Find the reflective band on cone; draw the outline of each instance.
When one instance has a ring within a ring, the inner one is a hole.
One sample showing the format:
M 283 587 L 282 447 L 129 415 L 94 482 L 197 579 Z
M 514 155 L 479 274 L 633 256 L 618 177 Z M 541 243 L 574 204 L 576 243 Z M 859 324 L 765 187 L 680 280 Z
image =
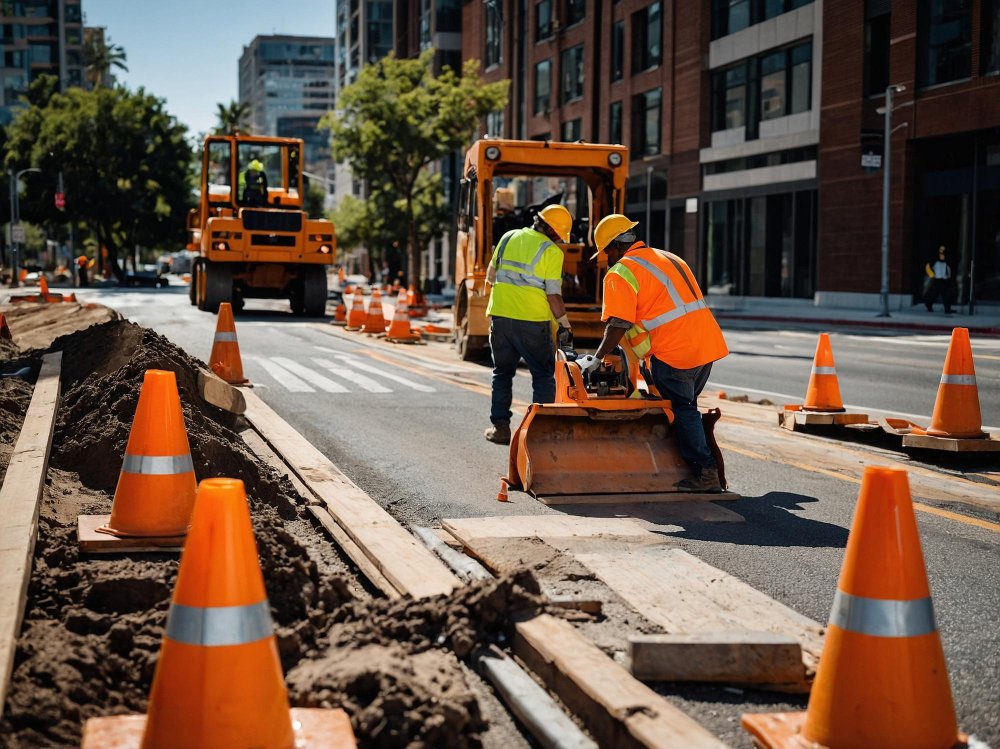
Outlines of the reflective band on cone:
M 943 374 L 940 380 L 940 384 L 953 385 L 976 386 L 977 384 L 975 375 L 955 375 Z
M 234 343 L 238 342 L 236 332 L 217 332 L 214 337 L 214 342 L 230 342 Z
M 183 644 L 210 647 L 241 645 L 251 643 L 272 635 L 273 625 L 267 600 L 254 604 L 242 606 L 196 607 L 172 603 L 169 611 L 166 636 L 172 640 Z
M 190 454 L 170 456 L 133 455 L 126 453 L 121 471 L 125 473 L 148 475 L 172 475 L 193 472 L 193 461 Z
M 813 366 L 810 374 L 817 375 L 831 375 L 835 376 L 837 373 L 835 367 L 821 367 Z
M 853 596 L 837 589 L 829 622 L 846 631 L 880 637 L 915 637 L 931 633 L 936 631 L 932 601 L 930 597 L 912 600 L 886 600 Z

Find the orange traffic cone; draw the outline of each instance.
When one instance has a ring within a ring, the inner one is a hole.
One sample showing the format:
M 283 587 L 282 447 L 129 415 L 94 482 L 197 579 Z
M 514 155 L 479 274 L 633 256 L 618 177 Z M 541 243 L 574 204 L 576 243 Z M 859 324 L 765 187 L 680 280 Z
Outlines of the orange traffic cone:
M 808 411 L 841 412 L 845 410 L 842 400 L 831 347 L 828 334 L 822 333 L 819 337 L 804 404 L 801 410 Z
M 367 316 L 364 305 L 363 296 L 359 290 L 355 290 L 352 299 L 352 305 L 348 316 L 346 329 L 352 331 L 361 330 L 365 323 Z
M 504 502 L 509 502 L 508 491 L 508 486 L 505 481 L 501 481 L 501 486 L 497 496 L 497 501 Z
M 12 334 L 9 327 L 7 322 L 3 313 L 0 313 L 0 339 L 9 340 L 13 340 Z
M 48 296 L 50 293 L 49 287 L 46 279 L 43 275 L 39 275 L 39 291 L 40 295 L 44 296 Z
M 909 749 L 950 749 L 964 741 L 957 728 L 946 665 L 937 629 L 906 472 L 900 469 L 870 467 L 865 470 L 855 517 L 850 533 L 824 647 L 806 713 L 744 714 L 741 724 L 764 749 L 870 749 L 874 747 L 905 747 Z
M 400 291 L 396 304 L 395 310 L 392 321 L 386 334 L 386 339 L 395 342 L 414 342 L 420 340 L 420 335 L 411 329 L 406 300 L 407 295 L 406 291 Z
M 425 317 L 427 313 L 427 306 L 423 294 L 417 290 L 416 285 L 410 283 L 407 295 L 408 314 L 412 317 Z
M 243 483 L 237 479 L 213 478 L 201 482 L 183 555 L 151 691 L 148 716 L 119 716 L 89 720 L 84 729 L 83 747 L 140 747 L 144 749 L 218 749 L 222 747 L 271 749 L 355 747 L 351 724 L 342 710 L 290 710 L 281 667 Z
M 110 516 L 80 516 L 79 521 L 81 546 L 86 550 L 111 551 L 160 545 L 176 547 L 187 532 L 196 493 L 195 475 L 174 371 L 147 370 L 145 375 L 128 441 Z M 89 530 L 96 530 L 97 547 L 89 548 L 87 541 L 96 538 Z M 118 544 L 107 535 L 125 539 Z M 159 545 L 156 539 L 166 540 Z
M 346 308 L 343 301 L 338 303 L 335 309 L 335 313 L 334 318 L 331 324 L 342 326 L 346 325 L 347 317 Z
M 237 385 L 245 385 L 250 382 L 244 376 L 240 352 L 232 312 L 231 303 L 220 303 L 217 325 L 209 361 L 210 367 L 215 374 L 230 384 Z
M 367 316 L 361 332 L 370 333 L 384 333 L 386 329 L 386 322 L 381 304 L 381 295 L 379 289 L 375 288 L 372 293 L 368 308 Z
M 914 428 L 913 433 L 950 438 L 984 438 L 988 436 L 982 431 L 981 412 L 968 328 L 954 328 L 952 335 L 937 393 L 930 427 L 926 430 Z
M 337 274 L 338 284 L 342 287 L 344 286 L 346 279 L 346 269 L 342 266 L 338 268 Z

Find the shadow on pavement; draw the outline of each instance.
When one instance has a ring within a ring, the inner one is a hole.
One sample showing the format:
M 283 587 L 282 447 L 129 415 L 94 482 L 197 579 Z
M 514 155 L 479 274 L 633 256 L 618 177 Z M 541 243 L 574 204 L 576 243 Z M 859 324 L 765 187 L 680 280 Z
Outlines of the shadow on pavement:
M 846 546 L 849 530 L 838 525 L 805 518 L 790 511 L 802 509 L 802 505 L 817 502 L 816 498 L 785 492 L 770 492 L 760 497 L 744 497 L 738 501 L 725 503 L 725 508 L 743 516 L 747 522 L 740 523 L 696 524 L 677 532 L 658 532 L 667 537 L 759 546 L 794 547 L 821 547 L 842 548 Z

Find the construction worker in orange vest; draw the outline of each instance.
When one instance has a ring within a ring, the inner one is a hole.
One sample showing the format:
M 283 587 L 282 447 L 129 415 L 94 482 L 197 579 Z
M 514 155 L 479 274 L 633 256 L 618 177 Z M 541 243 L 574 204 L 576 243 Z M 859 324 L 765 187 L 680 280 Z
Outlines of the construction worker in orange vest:
M 671 399 L 675 417 L 674 429 L 681 455 L 691 466 L 694 476 L 681 481 L 675 486 L 679 491 L 713 493 L 722 491 L 716 461 L 708 446 L 697 403 L 698 397 L 707 383 L 713 363 L 727 355 L 728 351 L 721 329 L 707 306 L 693 273 L 683 259 L 671 253 L 650 248 L 637 238 L 633 230 L 637 223 L 620 214 L 613 214 L 604 218 L 595 229 L 594 235 L 598 253 L 606 252 L 609 267 L 604 283 L 602 320 L 608 322 L 596 354 L 576 360 L 584 371 L 595 368 L 624 338 L 639 358 L 650 360 L 653 381 L 660 394 Z

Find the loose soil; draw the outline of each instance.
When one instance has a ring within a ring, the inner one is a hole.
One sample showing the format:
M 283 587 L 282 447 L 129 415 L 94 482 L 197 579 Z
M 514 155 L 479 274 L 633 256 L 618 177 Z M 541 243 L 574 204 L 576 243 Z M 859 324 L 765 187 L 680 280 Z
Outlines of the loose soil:
M 24 416 L 31 398 L 33 387 L 31 383 L 16 377 L 0 377 L 0 482 L 2 482 L 15 444 L 19 435 Z
M 75 536 L 77 515 L 108 513 L 145 370 L 155 368 L 175 371 L 197 477 L 236 476 L 247 486 L 261 565 L 275 622 L 278 647 L 294 705 L 342 707 L 350 714 L 360 747 L 435 747 L 520 746 L 524 743 L 492 695 L 461 661 L 474 647 L 509 639 L 512 616 L 537 612 L 542 604 L 534 578 L 526 574 L 465 588 L 448 597 L 417 602 L 376 599 L 352 567 L 321 534 L 291 483 L 257 458 L 235 432 L 238 418 L 204 402 L 197 394 L 197 371 L 203 366 L 161 336 L 123 320 L 107 320 L 55 340 L 49 350 L 63 350 L 63 391 L 40 516 L 34 564 L 12 680 L 0 728 L 0 745 L 14 749 L 79 746 L 82 722 L 97 715 L 144 712 L 177 570 L 177 557 L 169 554 L 88 556 L 79 553 Z M 30 387 L 0 380 L 0 424 L 30 393 Z M 23 357 L 0 365 L 37 364 L 44 349 Z

